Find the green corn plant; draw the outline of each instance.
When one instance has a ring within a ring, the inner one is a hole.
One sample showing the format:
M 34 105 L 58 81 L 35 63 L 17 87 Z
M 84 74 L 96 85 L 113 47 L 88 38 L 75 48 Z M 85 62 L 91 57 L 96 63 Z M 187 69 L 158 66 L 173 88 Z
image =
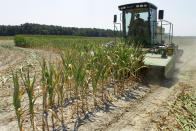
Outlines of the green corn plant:
M 48 91 L 47 89 L 49 97 L 49 98 L 48 102 L 49 100 L 49 105 L 53 112 L 54 104 L 54 92 L 55 94 L 54 90 L 55 92 L 56 81 L 55 83 L 53 76 L 54 78 L 55 70 L 53 65 L 50 65 L 48 76 L 46 77 L 47 81 L 47 87 Z M 52 120 L 53 130 L 55 126 L 54 125 L 54 115 L 52 112 L 52 117 L 51 115 L 52 118 Z
M 65 53 L 63 54 L 61 54 L 61 59 L 63 66 L 63 71 L 64 77 L 67 82 L 69 93 L 69 97 L 72 98 L 72 84 L 73 86 L 72 79 L 73 72 L 72 68 L 73 66 L 72 64 L 75 58 L 72 54 L 72 52 L 71 54 L 72 50 L 65 50 Z M 68 96 L 67 97 L 68 99 Z
M 61 118 L 62 124 L 63 126 L 64 121 L 63 108 L 64 96 L 65 98 L 64 93 L 64 85 L 65 79 L 63 75 L 64 74 L 60 74 L 60 72 L 58 75 L 59 79 L 58 80 L 60 81 L 57 81 L 57 93 L 59 96 L 60 101 L 59 99 L 60 103 L 59 101 L 60 105 L 61 113 Z
M 100 81 L 101 88 L 102 98 L 102 102 L 104 99 L 104 93 L 105 89 L 104 86 L 105 78 L 106 80 L 108 76 L 108 72 L 109 64 L 110 64 L 107 56 L 107 52 L 105 48 L 102 47 L 104 46 L 101 46 L 98 48 L 97 49 L 98 62 L 97 65 L 99 67 L 97 67 L 99 71 L 100 74 L 99 75 L 100 79 L 99 77 Z
M 118 62 L 117 64 L 118 60 L 119 57 L 118 54 L 119 45 L 115 46 L 115 47 L 110 49 L 107 54 L 109 59 L 108 59 L 110 63 L 109 71 L 111 72 L 109 72 L 111 76 L 111 80 L 112 80 L 115 84 L 117 80 L 118 78 Z M 114 92 L 113 92 L 115 96 L 116 94 L 116 89 L 117 91 L 116 87 L 117 88 L 116 84 L 114 86 Z
M 120 83 L 121 87 L 120 89 L 119 87 L 120 94 L 123 93 L 124 89 L 124 83 L 125 79 L 129 78 L 128 77 L 129 72 L 130 74 L 129 62 L 130 64 L 130 59 L 131 55 L 130 57 L 131 52 L 129 52 L 129 48 L 125 46 L 121 47 L 120 47 L 118 51 L 118 58 L 119 58 L 117 62 L 119 67 L 118 68 L 118 74 L 117 72 L 118 76 L 118 79 Z
M 19 126 L 20 131 L 22 131 L 21 115 L 21 99 L 22 95 L 20 89 L 18 77 L 17 72 L 16 74 L 12 73 L 14 86 L 13 102 L 13 103 L 15 110 L 16 115 L 18 123 L 18 128 Z
M 112 66 L 110 67 L 111 73 L 113 77 L 113 81 L 116 81 L 121 84 L 118 86 L 114 86 L 114 93 L 116 96 L 116 93 L 123 92 L 124 88 L 124 83 L 125 79 L 127 79 L 129 77 L 130 71 L 132 67 L 130 66 L 131 62 L 132 48 L 130 48 L 124 45 L 122 46 L 123 45 L 118 45 L 112 49 L 111 50 L 108 54 L 109 59 L 110 57 L 111 64 Z M 121 89 L 120 87 L 121 85 Z
M 135 79 L 141 79 L 138 77 L 140 72 L 143 68 L 146 68 L 146 66 L 144 66 L 144 59 L 145 53 L 146 52 L 142 51 L 142 46 L 138 46 L 136 47 L 132 47 L 132 53 L 131 62 L 130 64 L 131 68 L 129 69 L 131 69 L 130 73 L 131 71 L 130 75 L 131 73 L 130 77 L 131 76 Z
M 80 78 L 82 74 L 83 60 L 79 58 L 79 61 L 74 63 L 73 64 L 73 70 L 74 84 L 74 91 L 76 102 L 77 103 L 76 107 L 77 115 L 79 113 L 79 109 L 78 111 L 79 105 L 78 106 L 79 96 L 79 90 L 80 82 Z
M 103 57 L 105 57 L 101 60 L 104 60 L 102 62 L 104 66 L 103 67 L 100 77 L 101 77 L 101 83 L 102 97 L 102 101 L 104 101 L 104 94 L 105 90 L 104 85 L 107 81 L 109 76 L 109 71 L 110 67 L 109 69 L 110 65 L 110 61 L 109 61 L 106 53 L 104 53 Z
M 94 105 L 97 105 L 96 95 L 97 93 L 97 89 L 98 83 L 100 79 L 101 74 L 104 67 L 103 57 L 104 56 L 103 53 L 102 48 L 97 48 L 97 49 L 92 52 L 94 52 L 94 56 L 92 57 L 91 64 L 90 69 L 91 67 L 91 76 L 93 91 L 94 101 Z
M 78 116 L 79 114 L 79 109 L 83 110 L 81 111 L 84 112 L 86 111 L 85 107 L 87 107 L 87 105 L 85 101 L 85 98 L 87 101 L 86 93 L 87 95 L 89 81 L 86 70 L 87 70 L 87 66 L 88 60 L 85 53 L 84 54 L 82 53 L 77 53 L 77 57 L 76 58 L 74 62 L 73 60 L 73 65 L 72 72 L 73 70 L 74 87 L 74 92 L 76 103 L 76 111 Z M 83 103 L 82 104 L 82 106 L 79 105 L 79 102 Z
M 47 91 L 48 93 L 47 89 L 48 91 L 47 84 L 47 79 L 49 72 L 48 74 L 48 70 L 45 59 L 42 59 L 42 63 L 41 61 L 40 63 L 42 70 L 42 79 L 41 77 L 42 85 L 42 96 L 43 94 L 42 103 L 43 107 L 42 122 L 42 130 L 45 130 L 45 127 L 48 131 L 49 129 L 47 117 L 48 113 L 46 112 L 48 112 L 47 105 L 48 101 L 47 103 Z
M 64 98 L 65 97 L 64 93 L 64 89 L 65 77 L 63 73 L 65 73 L 59 68 L 56 69 L 61 70 L 57 73 L 56 73 L 55 77 L 56 81 L 56 85 L 57 85 L 56 91 L 58 96 L 58 103 L 62 108 L 63 104 Z
M 42 69 L 42 78 L 43 88 L 42 86 L 43 94 L 43 109 L 44 111 L 43 116 L 45 116 L 46 112 L 48 112 L 48 108 L 52 109 L 52 120 L 53 130 L 55 126 L 54 125 L 54 113 L 53 115 L 54 111 L 53 112 L 54 104 L 54 97 L 56 82 L 54 77 L 56 73 L 54 66 L 50 64 L 49 69 L 48 69 L 46 65 L 46 62 L 43 58 Z M 45 123 L 46 121 L 46 125 L 44 124 L 43 125 L 43 129 L 45 129 L 44 125 L 45 126 L 49 129 L 48 124 L 47 115 L 46 118 L 43 118 L 43 122 Z M 49 106 L 49 107 L 46 106 L 50 105 Z M 46 103 L 49 102 L 48 104 Z M 48 97 L 48 101 L 47 99 Z
M 56 85 L 55 89 L 54 89 L 57 95 L 58 99 L 58 106 L 60 106 L 61 116 L 61 120 L 58 117 L 57 113 L 55 111 L 55 116 L 57 116 L 58 120 L 60 120 L 62 125 L 63 130 L 62 128 L 63 131 L 64 127 L 64 117 L 63 108 L 63 104 L 65 97 L 65 82 L 67 82 L 67 75 L 64 74 L 67 74 L 64 67 L 64 63 L 59 61 L 59 64 L 56 69 L 56 74 L 54 71 L 54 79 L 56 84 L 54 85 Z M 53 99 L 55 99 L 54 97 Z
M 81 107 L 83 112 L 85 112 L 85 103 L 84 102 L 86 89 L 89 88 L 86 86 L 88 86 L 86 82 L 88 81 L 85 81 L 86 73 L 84 65 L 85 66 L 82 62 L 82 69 L 80 73 L 80 81 L 79 79 L 80 83 L 81 84 L 79 84 L 81 89 L 79 90 L 81 90 L 80 93 L 81 98 L 82 102 L 82 107 Z
M 83 94 L 82 97 L 83 95 L 82 100 L 82 108 L 83 112 L 88 111 L 88 101 L 89 87 L 89 80 L 88 75 L 86 72 L 85 77 L 83 84 L 83 89 L 82 92 Z M 85 108 L 87 109 L 84 109 Z
M 51 107 L 49 108 L 53 108 L 54 102 L 54 98 L 53 100 L 54 94 L 55 84 L 56 84 L 54 80 L 54 76 L 55 72 L 54 66 L 50 65 L 48 77 L 46 78 L 47 80 L 48 91 L 49 97 L 49 103 Z
M 27 74 L 24 74 L 24 77 L 23 82 L 28 96 L 29 102 L 29 112 L 31 116 L 31 124 L 33 128 L 34 131 L 35 131 L 34 116 L 34 106 L 36 99 L 36 97 L 34 93 L 34 89 L 35 79 L 36 81 L 35 76 L 37 75 L 34 75 L 34 77 L 32 81 L 30 80 L 29 69 L 28 67 L 27 72 Z
M 88 103 L 89 89 L 89 85 L 91 81 L 91 76 L 90 72 L 91 74 L 90 67 L 90 63 L 88 62 L 86 62 L 85 69 L 85 73 L 84 88 L 84 94 L 85 104 L 86 110 L 90 109 L 88 107 Z M 86 58 L 88 58 L 87 56 Z

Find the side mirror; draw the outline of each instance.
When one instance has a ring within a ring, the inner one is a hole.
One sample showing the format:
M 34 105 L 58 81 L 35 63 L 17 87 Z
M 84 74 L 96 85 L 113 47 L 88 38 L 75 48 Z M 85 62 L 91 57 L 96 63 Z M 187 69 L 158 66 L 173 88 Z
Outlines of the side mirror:
M 159 16 L 158 16 L 160 20 L 164 19 L 164 10 L 159 10 Z
M 112 22 L 116 23 L 117 21 L 117 15 L 114 15 L 114 21 Z

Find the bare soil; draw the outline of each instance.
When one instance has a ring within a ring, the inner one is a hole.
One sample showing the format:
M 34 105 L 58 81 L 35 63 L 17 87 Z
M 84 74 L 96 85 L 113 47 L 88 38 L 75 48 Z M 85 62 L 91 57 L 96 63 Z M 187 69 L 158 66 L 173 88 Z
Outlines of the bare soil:
M 196 47 L 196 41 L 192 40 L 192 42 L 186 43 L 186 41 L 178 44 L 180 48 L 184 50 L 183 56 L 179 60 L 176 65 L 175 73 L 172 79 L 168 80 L 151 80 L 144 84 L 135 83 L 135 87 L 128 91 L 129 97 L 119 99 L 113 102 L 111 106 L 106 110 L 102 110 L 94 112 L 88 119 L 84 119 L 75 129 L 73 125 L 67 125 L 67 130 L 105 130 L 116 130 L 114 131 L 123 130 L 134 130 L 132 131 L 141 130 L 155 130 L 160 129 L 158 121 L 162 116 L 168 116 L 167 103 L 173 103 L 184 88 L 184 85 L 189 85 L 196 89 Z M 52 62 L 57 60 L 59 58 L 58 54 L 52 51 L 49 51 L 37 49 L 27 49 L 15 47 L 12 40 L 1 40 L 0 43 L 0 131 L 18 130 L 14 109 L 12 105 L 13 84 L 12 83 L 12 71 L 20 70 L 25 66 L 31 66 L 33 72 L 40 73 L 40 69 L 39 62 L 41 59 L 43 57 Z M 170 126 L 168 122 L 166 126 Z

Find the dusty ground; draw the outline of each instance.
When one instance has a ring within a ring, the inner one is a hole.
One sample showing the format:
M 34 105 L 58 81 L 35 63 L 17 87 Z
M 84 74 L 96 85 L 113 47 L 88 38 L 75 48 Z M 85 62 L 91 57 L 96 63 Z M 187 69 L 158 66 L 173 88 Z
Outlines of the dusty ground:
M 12 72 L 14 72 L 28 66 L 31 67 L 31 72 L 36 73 L 38 76 L 41 70 L 40 65 L 43 56 L 45 58 L 49 61 L 53 62 L 53 60 L 56 60 L 56 53 L 49 51 L 40 50 L 36 49 L 37 50 L 31 49 L 27 49 L 16 47 L 14 46 L 14 42 L 11 40 L 0 40 L 0 131 L 10 130 L 8 131 L 18 130 L 17 123 L 15 116 L 14 109 L 12 105 L 13 85 L 12 76 Z
M 157 130 L 157 124 L 155 120 L 162 115 L 168 113 L 168 111 L 165 107 L 167 102 L 171 103 L 175 101 L 176 97 L 181 91 L 183 84 L 189 84 L 196 88 L 196 59 L 195 61 L 196 53 L 196 41 L 188 41 L 188 43 L 185 41 L 179 41 L 178 43 L 180 48 L 184 49 L 184 53 L 180 60 L 178 61 L 173 79 L 155 82 L 153 80 L 144 85 L 138 84 L 134 88 L 129 91 L 129 99 L 123 98 L 117 101 L 113 102 L 113 106 L 112 106 L 106 111 L 99 111 L 94 113 L 89 119 L 85 120 L 77 126 L 76 130 L 128 130 Z M 28 65 L 33 67 L 34 72 L 39 72 L 40 68 L 38 59 L 39 61 L 43 55 L 45 57 L 49 60 L 55 60 L 57 55 L 51 51 L 47 51 L 31 49 L 26 49 L 14 47 L 13 41 L 0 41 L 0 106 L 0 131 L 9 130 L 17 130 L 17 124 L 14 111 L 12 104 L 12 100 L 13 88 L 11 74 L 13 70 L 19 70 L 23 67 Z M 68 125 L 68 130 L 74 130 L 74 127 Z

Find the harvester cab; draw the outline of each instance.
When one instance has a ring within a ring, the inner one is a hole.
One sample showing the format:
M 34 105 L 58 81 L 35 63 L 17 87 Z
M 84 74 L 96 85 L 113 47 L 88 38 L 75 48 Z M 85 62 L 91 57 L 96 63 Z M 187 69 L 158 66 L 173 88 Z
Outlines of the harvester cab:
M 154 4 L 148 2 L 144 2 L 140 3 L 136 3 L 123 5 L 119 6 L 119 10 L 122 11 L 122 34 L 126 44 L 142 44 L 143 48 L 147 52 L 145 58 L 145 65 L 147 65 L 151 67 L 151 69 L 157 69 L 162 70 L 165 77 L 168 78 L 170 75 L 170 73 L 173 68 L 175 64 L 176 54 L 178 50 L 178 47 L 172 42 L 173 36 L 173 25 L 170 21 L 163 20 L 164 12 L 163 10 L 159 10 L 159 15 L 157 9 L 157 8 Z M 117 18 L 115 14 L 114 19 L 114 24 L 120 24 L 115 22 Z M 157 15 L 158 13 L 158 17 L 157 19 Z

